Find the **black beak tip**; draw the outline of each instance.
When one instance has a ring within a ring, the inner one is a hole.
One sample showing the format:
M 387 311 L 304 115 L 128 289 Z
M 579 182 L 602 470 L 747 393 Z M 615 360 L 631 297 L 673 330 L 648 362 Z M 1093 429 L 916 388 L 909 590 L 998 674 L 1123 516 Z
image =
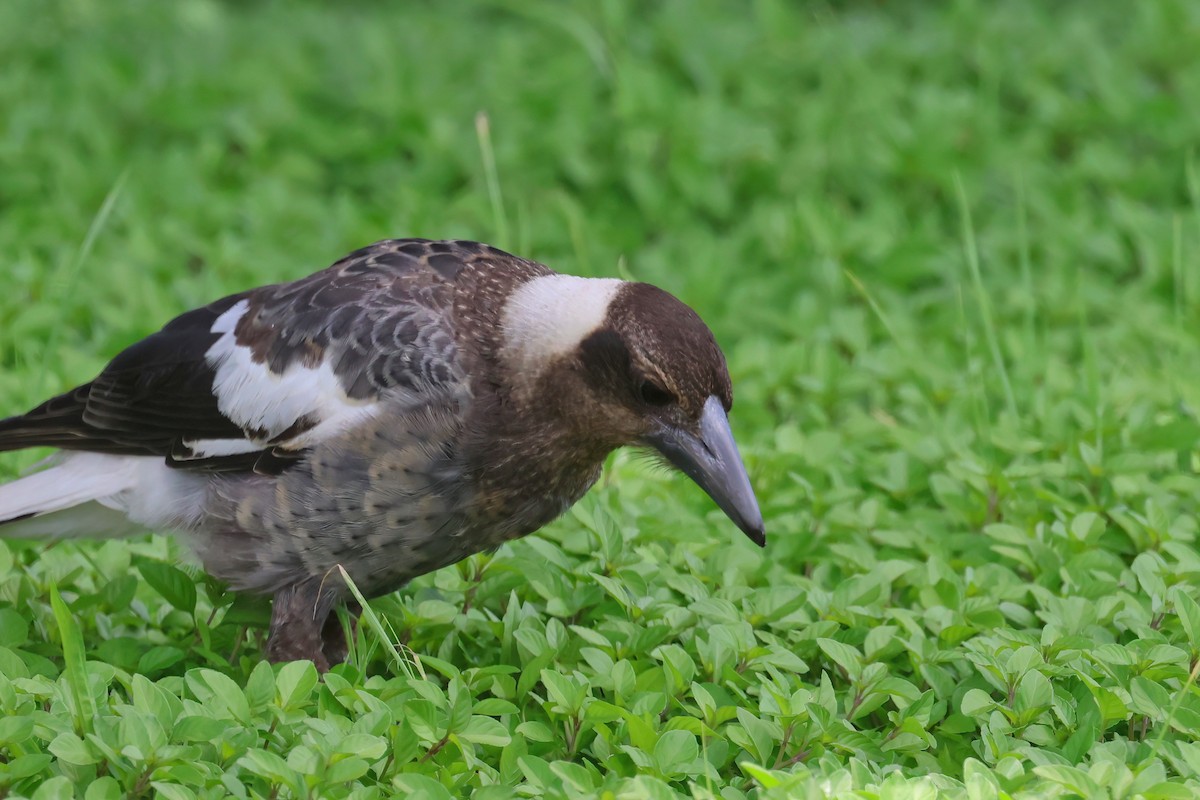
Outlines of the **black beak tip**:
M 753 527 L 749 526 L 743 528 L 743 531 L 750 540 L 762 548 L 766 548 L 766 538 L 764 526 L 762 524 Z

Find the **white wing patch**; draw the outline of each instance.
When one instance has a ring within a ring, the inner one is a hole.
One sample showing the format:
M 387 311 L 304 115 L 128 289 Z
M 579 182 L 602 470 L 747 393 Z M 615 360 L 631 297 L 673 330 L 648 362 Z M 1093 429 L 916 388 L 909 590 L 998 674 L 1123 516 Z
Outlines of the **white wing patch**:
M 513 368 L 522 373 L 535 375 L 552 360 L 575 349 L 584 338 L 595 330 L 604 322 L 610 304 L 624 282 L 618 279 L 604 278 L 584 278 L 556 274 L 534 278 L 516 289 L 507 300 L 503 312 L 504 349 L 503 356 Z
M 213 392 L 220 412 L 238 426 L 255 434 L 244 439 L 215 439 L 184 442 L 200 457 L 248 453 L 272 444 L 294 449 L 305 448 L 356 425 L 376 413 L 379 403 L 357 401 L 347 396 L 329 364 L 325 361 L 312 369 L 296 362 L 281 374 L 274 373 L 264 364 L 254 362 L 250 349 L 237 343 L 235 330 L 239 319 L 247 312 L 248 301 L 242 300 L 220 316 L 212 325 L 211 332 L 222 334 L 205 354 L 206 361 L 214 370 Z M 289 439 L 278 442 L 277 438 L 302 419 L 316 420 L 315 426 Z
M 261 442 L 247 438 L 227 438 L 225 439 L 184 439 L 182 443 L 193 453 L 195 458 L 206 458 L 237 455 L 252 453 L 262 449 L 266 446 L 266 441 Z

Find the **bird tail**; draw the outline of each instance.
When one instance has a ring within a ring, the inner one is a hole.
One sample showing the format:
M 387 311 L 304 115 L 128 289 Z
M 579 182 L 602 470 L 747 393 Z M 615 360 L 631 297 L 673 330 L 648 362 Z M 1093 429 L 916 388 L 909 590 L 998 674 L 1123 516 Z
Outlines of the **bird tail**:
M 25 414 L 0 420 L 0 452 L 36 447 L 64 447 L 75 450 L 85 437 L 86 428 L 83 418 L 91 385 L 87 384 L 64 394 L 54 397 Z
M 123 513 L 112 506 L 112 500 L 136 486 L 136 475 L 118 459 L 100 454 L 78 452 L 53 456 L 46 468 L 0 486 L 0 537 L 31 538 L 63 538 L 89 536 L 117 536 L 130 535 L 142 529 L 129 521 Z

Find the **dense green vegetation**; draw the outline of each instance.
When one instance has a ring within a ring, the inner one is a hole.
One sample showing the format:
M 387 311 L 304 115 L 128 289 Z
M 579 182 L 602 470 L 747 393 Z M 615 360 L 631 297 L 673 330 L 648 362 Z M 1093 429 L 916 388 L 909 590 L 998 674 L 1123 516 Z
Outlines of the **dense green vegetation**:
M 621 453 L 588 499 L 543 533 L 426 578 L 374 604 L 382 629 L 365 624 L 353 660 L 320 681 L 310 665 L 260 662 L 265 604 L 223 594 L 167 539 L 46 545 L 0 541 L 0 797 L 56 798 L 617 796 L 622 797 L 1192 797 L 1200 794 L 1200 605 L 1197 498 L 1200 493 L 1200 160 L 1200 4 L 1187 0 L 1124 3 L 686 2 L 346 4 L 7 0 L 0 7 L 0 402 L 10 414 L 91 376 L 118 350 L 182 310 L 254 284 L 298 277 L 373 239 L 404 235 L 481 238 L 575 274 L 626 274 L 663 285 L 697 307 L 729 353 L 737 394 L 733 419 L 768 519 L 769 548 L 754 549 L 693 485 Z M 6 478 L 43 454 L 21 453 L 0 460 Z

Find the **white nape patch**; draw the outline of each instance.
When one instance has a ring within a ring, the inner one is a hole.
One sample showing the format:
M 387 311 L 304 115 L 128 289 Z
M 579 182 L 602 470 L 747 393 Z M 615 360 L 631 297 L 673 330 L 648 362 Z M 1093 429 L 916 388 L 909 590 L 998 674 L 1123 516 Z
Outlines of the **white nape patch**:
M 239 454 L 259 449 L 305 417 L 317 420 L 316 426 L 293 438 L 276 444 L 295 449 L 306 447 L 345 430 L 373 415 L 379 407 L 377 403 L 355 401 L 347 396 L 328 362 L 324 361 L 313 369 L 296 362 L 282 374 L 273 373 L 266 365 L 254 362 L 250 349 L 237 344 L 235 331 L 238 321 L 248 309 L 248 301 L 242 300 L 216 319 L 210 330 L 223 335 L 206 352 L 206 361 L 215 371 L 213 390 L 220 412 L 243 429 L 265 432 L 265 436 L 245 447 L 244 439 L 201 440 L 187 443 L 196 452 L 214 456 Z
M 208 481 L 207 476 L 170 469 L 159 456 L 122 456 L 83 452 L 58 455 L 49 467 L 0 487 L 0 521 L 31 515 L 33 520 L 44 520 L 36 525 L 23 520 L 1 530 L 19 535 L 64 537 L 77 536 L 123 536 L 141 530 L 188 527 L 198 522 L 203 513 Z M 86 513 L 88 508 L 102 512 L 94 514 Z
M 522 285 L 511 294 L 504 307 L 502 320 L 505 342 L 503 357 L 514 368 L 525 374 L 536 375 L 550 361 L 575 349 L 579 343 L 604 322 L 610 305 L 624 281 L 608 278 L 586 278 L 564 275 L 550 275 L 535 278 Z

